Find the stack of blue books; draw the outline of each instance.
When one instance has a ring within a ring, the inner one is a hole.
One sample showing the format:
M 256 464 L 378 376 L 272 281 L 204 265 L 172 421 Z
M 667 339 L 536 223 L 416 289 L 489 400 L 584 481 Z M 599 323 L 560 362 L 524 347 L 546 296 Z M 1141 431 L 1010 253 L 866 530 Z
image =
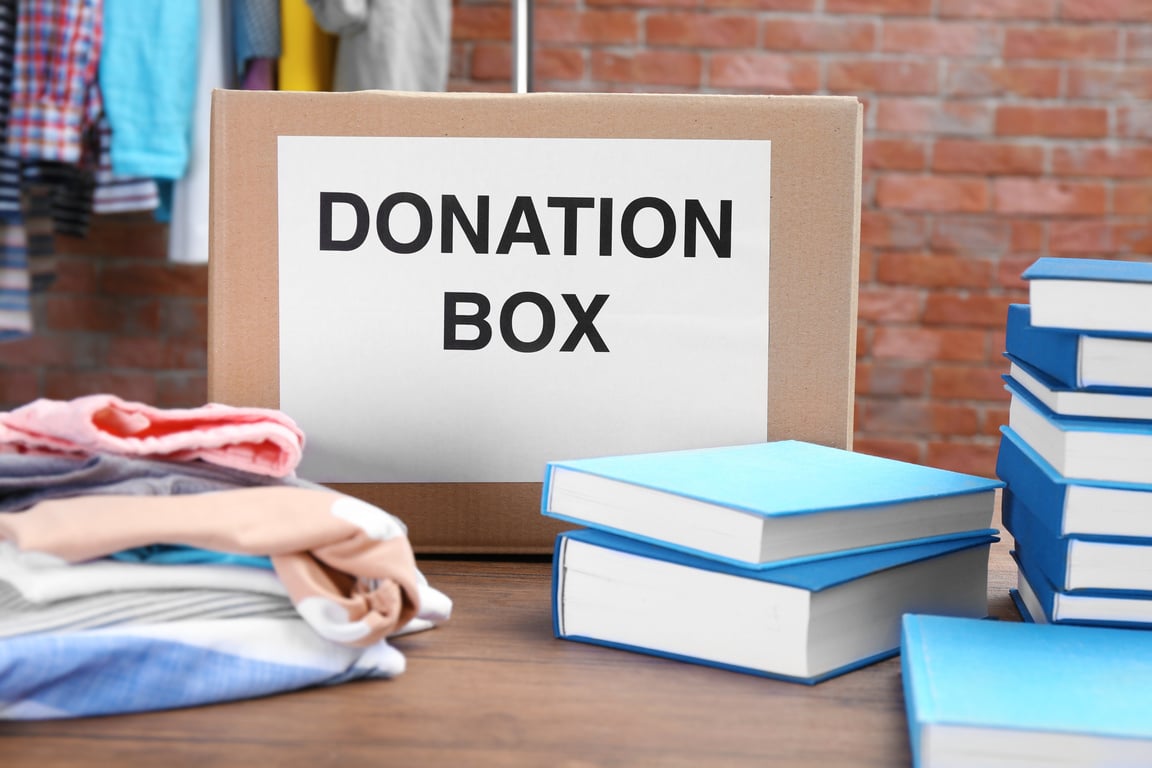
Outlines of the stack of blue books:
M 583 527 L 558 534 L 555 547 L 552 601 L 554 633 L 559 638 L 812 684 L 898 653 L 901 617 L 909 612 L 975 618 L 987 617 L 987 555 L 997 533 L 991 526 L 1000 481 L 793 440 L 754 444 L 556 461 L 547 464 L 542 500 L 542 513 Z
M 1010 396 L 1009 424 L 1003 428 L 996 473 L 1004 482 L 1002 523 L 1014 536 L 1019 585 L 1012 595 L 1025 618 L 1036 622 L 1152 627 L 1152 264 L 1094 259 L 1041 258 L 1022 274 L 1029 283 L 1029 303 L 1009 307 L 1005 348 L 1011 371 L 1004 377 Z

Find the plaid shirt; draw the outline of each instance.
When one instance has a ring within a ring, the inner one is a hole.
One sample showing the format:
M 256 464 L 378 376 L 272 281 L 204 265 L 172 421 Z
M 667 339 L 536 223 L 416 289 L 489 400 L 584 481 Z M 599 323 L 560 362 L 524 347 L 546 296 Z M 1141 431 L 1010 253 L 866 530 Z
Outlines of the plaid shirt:
M 80 163 L 85 149 L 85 138 L 101 110 L 97 73 L 102 37 L 102 0 L 37 0 L 19 3 L 16 44 L 6 152 L 20 159 Z

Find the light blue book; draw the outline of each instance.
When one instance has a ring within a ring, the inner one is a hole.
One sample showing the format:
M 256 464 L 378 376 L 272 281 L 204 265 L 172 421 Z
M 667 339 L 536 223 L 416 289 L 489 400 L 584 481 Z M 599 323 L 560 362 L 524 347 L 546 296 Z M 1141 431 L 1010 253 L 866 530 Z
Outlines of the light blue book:
M 752 674 L 812 684 L 896 654 L 899 645 L 901 615 L 911 611 L 978 617 L 987 615 L 987 564 L 990 545 L 997 538 L 987 535 L 917 544 L 766 569 L 741 567 L 589 528 L 559 534 L 555 546 L 552 605 L 556 637 Z
M 1021 274 L 1029 285 L 1029 303 L 1031 307 L 1031 324 L 1038 327 L 1060 328 L 1078 331 L 1103 331 L 1113 333 L 1152 333 L 1152 312 L 1147 311 L 1152 302 L 1152 263 L 1101 259 L 1045 257 L 1037 260 Z
M 1152 766 L 1152 633 L 1146 631 L 978 620 L 914 614 L 904 617 L 901 646 L 903 681 L 913 763 L 918 768 L 961 765 L 965 768 L 1007 768 L 1011 766 L 1062 766 Z
M 551 517 L 745 565 L 798 561 L 842 551 L 876 548 L 923 539 L 945 539 L 990 530 L 997 489 L 1002 481 L 793 440 L 733 446 L 550 462 L 546 468 L 541 511 Z

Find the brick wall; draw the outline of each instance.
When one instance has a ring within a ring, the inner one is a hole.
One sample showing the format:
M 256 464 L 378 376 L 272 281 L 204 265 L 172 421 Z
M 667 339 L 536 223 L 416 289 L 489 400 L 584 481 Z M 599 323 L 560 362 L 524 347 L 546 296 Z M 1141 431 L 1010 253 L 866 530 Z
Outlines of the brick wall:
M 999 425 L 1006 420 L 1006 396 L 1001 387 L 1003 326 L 1007 303 L 1027 299 L 1019 272 L 1039 255 L 1152 258 L 1152 0 L 535 0 L 535 90 L 738 93 L 829 93 L 857 95 L 866 105 L 856 448 L 860 450 L 991 475 Z M 162 227 L 137 216 L 100 221 L 87 240 L 61 242 L 61 281 L 40 303 L 41 332 L 32 340 L 0 348 L 0 408 L 43 394 L 58 398 L 101 389 L 168 405 L 198 404 L 204 398 L 204 269 L 165 264 Z M 451 90 L 508 90 L 511 74 L 509 0 L 456 0 Z

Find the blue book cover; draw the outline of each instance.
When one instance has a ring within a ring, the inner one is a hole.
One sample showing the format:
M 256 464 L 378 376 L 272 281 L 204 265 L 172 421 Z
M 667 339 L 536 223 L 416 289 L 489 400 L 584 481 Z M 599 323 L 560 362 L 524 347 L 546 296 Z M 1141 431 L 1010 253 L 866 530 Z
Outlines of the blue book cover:
M 1011 395 L 1008 425 L 1058 472 L 1069 479 L 1142 484 L 1152 483 L 1152 420 L 1068 416 L 1055 413 L 1010 377 L 1004 383 Z
M 1045 515 L 1037 513 L 1018 499 L 1009 486 L 1002 494 L 1002 519 L 1004 527 L 1014 536 L 1017 553 L 1026 553 L 1035 566 L 1055 588 L 1067 592 L 1090 590 L 1114 590 L 1127 593 L 1142 593 L 1142 597 L 1152 597 L 1152 575 L 1146 565 L 1152 561 L 1152 539 L 1139 537 L 1076 535 L 1066 536 L 1049 526 Z
M 1077 387 L 1068 387 L 1045 373 L 1008 353 L 1004 354 L 1011 364 L 1008 374 L 1002 375 L 1005 381 L 1027 391 L 1054 413 L 1063 416 L 1141 420 L 1152 420 L 1152 389 L 1131 387 L 1101 386 L 1091 388 Z
M 549 462 L 543 483 L 542 514 L 570 522 L 598 528 L 701 554 L 748 564 L 776 562 L 924 538 L 957 536 L 988 529 L 1001 481 L 793 440 L 744 445 Z
M 1152 263 L 1117 260 L 1045 257 L 1037 260 L 1021 274 L 1028 281 L 1031 321 L 1034 326 L 1084 331 L 1100 331 L 1112 333 L 1152 333 L 1152 314 L 1147 311 L 1152 294 Z
M 1007 312 L 1005 350 L 1011 356 L 1035 367 L 1068 387 L 1075 387 L 1079 385 L 1078 366 L 1079 334 L 1071 332 L 1031 326 L 1031 310 L 1028 304 L 1011 304 Z
M 960 615 L 987 615 L 987 550 L 998 537 L 984 534 L 946 541 L 933 541 L 771 568 L 750 568 L 690 554 L 593 529 L 579 529 L 558 534 L 553 561 L 552 610 L 554 635 L 560 638 L 758 675 L 812 684 L 895 654 L 900 616 L 915 607 Z M 832 605 L 851 608 L 837 634 L 838 642 L 852 646 L 852 632 L 859 631 L 860 647 L 839 647 L 837 663 L 811 674 L 789 674 L 787 662 L 773 660 L 774 644 L 783 649 L 807 648 L 813 622 L 835 620 L 835 610 L 821 611 L 803 600 L 838 587 L 863 590 Z M 917 565 L 924 570 L 920 577 L 870 583 L 869 578 Z M 707 605 L 707 622 L 702 626 L 685 613 L 685 605 Z M 731 645 L 736 639 L 753 647 L 745 656 Z M 758 618 L 766 618 L 770 625 L 763 636 L 755 630 Z M 760 664 L 742 663 L 741 659 L 755 658 Z M 775 591 L 757 591 L 756 584 Z
M 1152 632 L 981 620 L 911 614 L 903 619 L 901 650 L 904 696 L 914 765 L 923 768 L 943 764 L 979 768 L 986 765 L 1134 766 L 1152 764 L 1152 655 Z
M 1113 282 L 1152 283 L 1152 263 L 1118 260 L 1058 257 L 1041 257 L 1031 264 L 1021 275 L 1024 280 L 1067 280 Z
M 1146 392 L 1152 385 L 1146 367 L 1147 357 L 1152 354 L 1152 334 L 1141 333 L 1111 334 L 1102 332 L 1084 333 L 1077 331 L 1036 326 L 1031 323 L 1031 306 L 1027 304 L 1011 304 L 1007 311 L 1005 350 L 1010 359 L 1024 363 L 1050 379 L 1046 384 L 1053 387 L 1096 389 L 1127 388 Z
M 1045 623 L 1128 628 L 1152 628 L 1152 596 L 1147 592 L 1089 589 L 1072 592 L 1057 588 L 1046 575 L 1036 556 L 1029 550 L 1025 541 L 1010 552 L 1018 567 L 1017 592 L 1034 620 Z
M 1043 520 L 1046 526 L 1061 536 L 1076 535 L 1152 537 L 1152 484 L 1067 479 L 1041 456 L 1011 427 L 1003 426 L 995 472 L 1013 496 Z

